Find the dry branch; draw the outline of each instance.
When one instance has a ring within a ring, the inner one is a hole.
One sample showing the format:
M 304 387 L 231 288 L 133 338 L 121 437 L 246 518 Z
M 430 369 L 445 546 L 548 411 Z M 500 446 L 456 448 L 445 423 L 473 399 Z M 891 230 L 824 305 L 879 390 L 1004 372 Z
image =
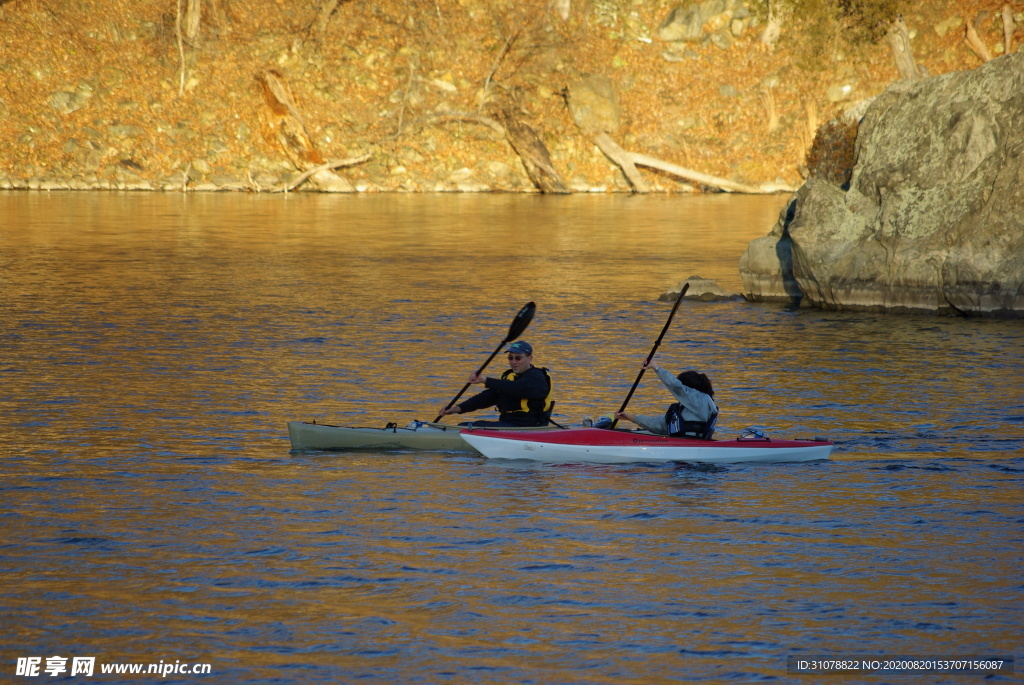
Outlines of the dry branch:
M 491 118 L 470 113 L 452 112 L 425 120 L 422 125 L 446 121 L 465 121 L 486 126 L 504 135 L 520 157 L 533 183 L 541 192 L 562 194 L 570 192 L 551 162 L 547 149 L 532 128 L 518 121 L 511 112 L 505 110 L 497 113 L 503 123 Z M 752 194 L 768 194 L 778 192 L 793 192 L 793 187 L 772 184 L 756 187 L 734 182 L 681 167 L 674 164 L 645 155 L 626 151 L 616 144 L 607 133 L 600 132 L 594 136 L 594 143 L 622 169 L 636 193 L 648 193 L 647 186 L 638 170 L 637 165 L 653 168 L 705 186 L 718 188 L 724 191 Z
M 408 61 L 409 75 L 403 92 L 401 104 L 399 111 L 397 128 L 393 138 L 397 138 L 401 133 L 403 128 L 406 109 L 414 85 L 415 75 L 415 71 L 412 60 Z
M 423 127 L 438 123 L 444 123 L 452 121 L 462 121 L 479 124 L 488 128 L 503 136 L 505 135 L 505 130 L 501 123 L 489 117 L 478 114 L 465 112 L 453 111 L 424 119 L 419 122 L 418 126 Z
M 268 129 L 265 133 L 267 137 L 279 143 L 288 158 L 298 170 L 310 172 L 300 182 L 312 177 L 317 185 L 325 190 L 345 192 L 350 192 L 354 190 L 348 180 L 333 173 L 331 169 L 344 164 L 324 165 L 323 157 L 314 145 L 307 132 L 290 89 L 282 74 L 269 69 L 256 77 L 266 105 L 266 110 L 261 113 L 261 119 Z
M 972 51 L 984 62 L 992 60 L 993 56 L 978 34 L 975 23 L 970 21 L 966 21 L 965 38 L 965 42 Z
M 184 36 L 189 45 L 195 45 L 200 31 L 202 7 L 201 0 L 187 0 L 184 16 Z
M 620 165 L 636 192 L 643 193 L 648 191 L 641 178 L 637 183 L 633 175 L 639 176 L 635 169 L 636 165 L 657 169 L 704 186 L 714 187 L 724 191 L 751 194 L 769 194 L 779 192 L 793 192 L 793 188 L 778 184 L 768 184 L 757 187 L 731 181 L 692 170 L 640 153 L 629 152 L 621 148 L 605 133 L 600 133 L 595 138 L 595 143 L 614 161 Z M 612 150 L 615 156 L 606 151 L 606 147 Z M 627 172 L 627 167 L 632 170 Z
M 635 163 L 639 165 L 657 169 L 705 186 L 718 188 L 724 191 L 751 194 L 770 194 L 780 192 L 794 192 L 794 188 L 781 184 L 767 184 L 757 187 L 731 181 L 678 166 L 674 164 L 638 153 L 631 153 Z
M 360 156 L 341 160 L 336 160 L 330 161 L 307 170 L 301 174 L 295 177 L 288 182 L 270 191 L 274 193 L 285 192 L 290 192 L 303 183 L 311 177 L 322 172 L 355 165 L 368 160 L 373 157 L 371 152 Z
M 902 15 L 898 15 L 887 33 L 886 38 L 892 53 L 901 79 L 906 80 L 916 80 L 922 78 L 922 72 L 916 64 L 910 43 L 909 33 L 906 24 L 903 19 Z
M 543 193 L 558 194 L 566 194 L 570 192 L 552 163 L 547 149 L 542 140 L 532 128 L 521 122 L 507 108 L 496 113 L 501 120 L 477 114 L 464 112 L 451 112 L 426 119 L 420 122 L 421 126 L 452 121 L 463 121 L 484 126 L 503 136 L 520 158 L 527 173 L 535 187 Z
M 289 87 L 283 76 L 276 71 L 268 70 L 257 77 L 269 115 L 268 123 L 274 135 L 293 164 L 299 169 L 305 169 L 311 165 L 321 164 L 323 159 L 315 148 L 307 132 Z
M 1013 17 L 1013 12 L 1011 7 L 1007 2 L 1002 9 L 1002 16 L 1004 36 L 1004 49 L 1003 54 L 1009 54 L 1014 50 L 1012 49 L 1013 35 L 1016 27 Z
M 179 96 L 184 93 L 185 77 L 185 57 L 184 53 L 182 29 L 181 25 L 182 21 L 182 0 L 177 0 L 177 6 L 175 26 L 180 63 L 179 92 Z
M 537 189 L 546 194 L 569 194 L 570 192 L 561 176 L 550 159 L 549 151 L 541 138 L 532 127 L 519 120 L 508 106 L 499 113 L 505 132 L 506 139 L 519 156 L 529 177 Z
M 212 23 L 216 26 L 218 34 L 227 34 L 231 32 L 231 28 L 226 15 L 220 4 L 222 0 L 210 0 L 210 15 L 212 18 Z
M 607 133 L 601 132 L 594 136 L 595 143 L 601 151 L 620 167 L 635 192 L 643 194 L 650 191 L 636 167 L 635 155 L 624 150 L 615 143 Z
M 486 103 L 492 80 L 495 73 L 497 72 L 509 51 L 521 35 L 522 29 L 519 29 L 506 39 L 489 72 L 485 79 L 482 91 L 484 95 L 481 99 L 480 108 L 482 109 Z

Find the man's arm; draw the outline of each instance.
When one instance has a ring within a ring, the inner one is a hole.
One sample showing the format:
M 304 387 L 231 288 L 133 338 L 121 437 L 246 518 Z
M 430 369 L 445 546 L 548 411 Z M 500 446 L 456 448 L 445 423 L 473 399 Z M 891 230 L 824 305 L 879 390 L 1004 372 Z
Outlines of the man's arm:
M 548 394 L 547 381 L 543 372 L 534 367 L 526 373 L 512 381 L 498 379 L 488 377 L 485 382 L 485 387 L 494 392 L 521 399 L 544 399 Z
M 486 389 L 481 392 L 457 404 L 463 413 L 467 413 L 481 409 L 492 407 L 497 403 L 497 393 L 490 389 Z

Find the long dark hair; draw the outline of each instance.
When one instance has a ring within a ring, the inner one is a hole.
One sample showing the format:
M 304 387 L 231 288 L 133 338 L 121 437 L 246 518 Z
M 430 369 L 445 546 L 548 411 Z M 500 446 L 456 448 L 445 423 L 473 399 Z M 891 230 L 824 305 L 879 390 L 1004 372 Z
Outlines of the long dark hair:
M 713 398 L 714 396 L 714 391 L 711 383 L 707 376 L 694 370 L 688 370 L 677 375 L 677 379 L 684 385 L 704 393 Z

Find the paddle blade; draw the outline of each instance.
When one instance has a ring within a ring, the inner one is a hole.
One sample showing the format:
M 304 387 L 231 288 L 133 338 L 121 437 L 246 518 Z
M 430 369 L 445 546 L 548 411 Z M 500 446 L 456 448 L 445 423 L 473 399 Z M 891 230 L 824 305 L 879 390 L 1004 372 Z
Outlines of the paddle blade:
M 515 317 L 510 325 L 507 337 L 503 341 L 480 367 L 477 371 L 477 375 L 481 374 L 487 366 L 500 351 L 504 345 L 516 339 L 527 327 L 533 318 L 536 308 L 535 303 L 531 301 L 522 307 Z M 468 388 L 472 385 L 467 383 L 462 389 L 447 405 L 446 409 L 451 408 Z M 439 415 L 434 421 L 434 423 L 440 422 L 444 415 Z
M 535 303 L 531 301 L 522 307 L 511 323 L 509 330 L 504 342 L 508 343 L 518 338 L 525 330 L 533 319 L 536 309 Z

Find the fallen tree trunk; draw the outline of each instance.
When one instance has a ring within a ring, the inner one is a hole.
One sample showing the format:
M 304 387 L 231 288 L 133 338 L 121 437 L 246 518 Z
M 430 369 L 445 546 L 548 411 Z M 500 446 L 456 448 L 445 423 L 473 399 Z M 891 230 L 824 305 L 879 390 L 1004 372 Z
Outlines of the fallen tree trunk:
M 372 153 L 368 153 L 357 157 L 340 160 L 336 160 L 327 162 L 316 167 L 311 168 L 287 182 L 269 191 L 273 193 L 286 192 L 293 190 L 311 177 L 322 172 L 348 166 L 353 166 L 368 160 L 372 158 Z
M 992 54 L 977 32 L 977 26 L 987 13 L 980 13 L 973 23 L 969 20 L 965 21 L 966 26 L 964 39 L 969 48 L 984 62 L 990 61 L 994 58 Z
M 647 186 L 635 165 L 636 161 L 634 155 L 624 150 L 615 143 L 607 133 L 601 132 L 594 137 L 594 141 L 600 150 L 621 168 L 633 188 L 634 192 L 643 194 L 649 192 Z
M 894 58 L 897 69 L 902 80 L 916 80 L 926 77 L 927 73 L 922 73 L 922 67 L 916 64 L 910 42 L 909 33 L 905 21 L 900 13 L 890 27 L 886 35 L 886 39 Z
M 533 128 L 517 119 L 507 108 L 498 113 L 504 127 L 506 139 L 519 156 L 529 177 L 537 189 L 546 194 L 570 194 L 571 192 L 551 161 L 549 152 L 542 140 Z
M 281 74 L 271 69 L 256 76 L 267 108 L 261 119 L 268 130 L 268 137 L 279 144 L 296 169 L 309 172 L 302 181 L 311 177 L 320 190 L 331 192 L 354 192 L 354 188 L 348 180 L 332 172 L 330 165 L 324 166 L 323 157 L 314 145 L 307 132 L 287 82 Z
M 766 184 L 756 187 L 701 173 L 644 154 L 630 152 L 622 149 L 605 133 L 598 133 L 593 140 L 604 153 L 623 169 L 635 192 L 642 193 L 648 192 L 646 185 L 635 168 L 636 165 L 657 169 L 704 186 L 714 187 L 724 191 L 751 194 L 770 194 L 780 192 L 794 192 L 794 188 L 781 184 Z
M 461 112 L 451 112 L 427 119 L 420 125 L 449 121 L 463 121 L 482 125 L 504 136 L 521 160 L 531 181 L 540 192 L 548 194 L 569 194 L 570 192 L 551 161 L 549 153 L 542 140 L 532 128 L 521 122 L 514 115 L 502 109 L 497 115 L 501 120 L 478 114 Z

